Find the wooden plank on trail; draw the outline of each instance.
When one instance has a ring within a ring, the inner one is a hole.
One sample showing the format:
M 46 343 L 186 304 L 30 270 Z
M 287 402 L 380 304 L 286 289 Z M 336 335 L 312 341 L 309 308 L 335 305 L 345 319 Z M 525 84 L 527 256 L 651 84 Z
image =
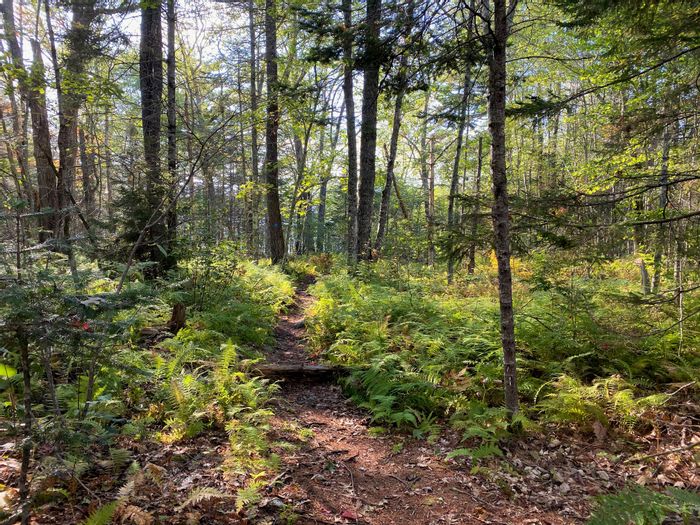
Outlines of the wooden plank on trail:
M 254 375 L 258 375 L 264 377 L 280 379 L 284 378 L 297 379 L 313 379 L 320 380 L 327 379 L 329 380 L 348 373 L 348 369 L 345 367 L 314 364 L 284 363 L 261 363 L 254 367 L 251 371 Z

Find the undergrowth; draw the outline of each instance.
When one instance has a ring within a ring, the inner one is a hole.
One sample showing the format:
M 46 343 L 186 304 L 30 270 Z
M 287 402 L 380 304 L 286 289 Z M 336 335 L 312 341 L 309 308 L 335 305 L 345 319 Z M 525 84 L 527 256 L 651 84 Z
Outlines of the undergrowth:
M 163 280 L 144 285 L 137 271 L 121 294 L 114 294 L 118 275 L 95 267 L 85 271 L 85 280 L 77 289 L 64 270 L 57 270 L 34 288 L 25 287 L 16 299 L 27 311 L 16 310 L 26 324 L 36 318 L 36 332 L 29 332 L 30 351 L 44 359 L 36 359 L 31 372 L 35 443 L 44 450 L 32 476 L 32 506 L 62 501 L 75 504 L 90 476 L 106 474 L 115 482 L 125 476 L 141 484 L 135 472 L 159 470 L 156 466 L 138 465 L 122 444 L 142 440 L 154 440 L 166 446 L 190 439 L 208 430 L 228 433 L 230 445 L 222 467 L 240 489 L 230 495 L 239 510 L 254 502 L 277 468 L 279 460 L 271 451 L 266 433 L 272 412 L 267 405 L 277 389 L 276 385 L 250 375 L 247 370 L 261 357 L 263 345 L 270 344 L 278 313 L 290 303 L 295 289 L 289 277 L 277 268 L 240 259 L 232 246 L 224 243 L 181 263 L 177 271 Z M 9 432 L 16 432 L 23 415 L 22 384 L 17 355 L 9 338 L 0 363 L 0 386 Z M 114 516 L 128 516 L 147 511 L 123 496 L 96 511 L 86 523 L 102 523 Z M 175 303 L 183 303 L 187 312 L 186 325 L 176 334 L 168 333 L 165 327 Z M 42 337 L 45 319 L 51 319 L 55 334 L 48 355 Z M 52 364 L 60 356 L 66 374 L 57 373 Z M 66 283 L 62 290 L 57 283 Z
M 514 430 L 545 422 L 591 429 L 594 422 L 621 432 L 632 432 L 653 422 L 654 411 L 668 400 L 666 395 L 655 390 L 662 383 L 691 381 L 697 378 L 696 325 L 685 322 L 685 346 L 680 349 L 673 307 L 653 308 L 634 296 L 624 268 L 583 268 L 571 265 L 553 268 L 544 257 L 533 256 L 527 264 L 514 260 L 519 387 L 525 413 L 509 424 L 502 403 L 502 356 L 499 332 L 499 316 L 493 264 L 483 264 L 479 274 L 458 279 L 455 285 L 447 288 L 429 269 L 384 260 L 361 268 L 352 278 L 342 268 L 321 280 L 310 290 L 318 299 L 307 321 L 312 347 L 329 361 L 356 369 L 344 384 L 355 400 L 370 411 L 376 424 L 402 427 L 420 436 L 433 436 L 438 420 L 461 430 L 468 446 L 454 453 L 476 457 L 498 453 L 497 443 Z

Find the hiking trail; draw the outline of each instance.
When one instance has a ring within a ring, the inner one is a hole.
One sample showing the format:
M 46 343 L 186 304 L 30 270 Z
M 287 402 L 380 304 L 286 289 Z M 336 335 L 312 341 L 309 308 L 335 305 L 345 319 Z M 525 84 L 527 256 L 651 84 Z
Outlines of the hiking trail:
M 518 523 L 572 523 L 550 514 L 543 520 L 527 520 L 533 509 L 519 508 L 507 502 L 497 487 L 487 488 L 464 467 L 457 468 L 444 462 L 435 452 L 436 445 L 404 435 L 387 433 L 372 435 L 369 416 L 344 396 L 340 387 L 332 380 L 326 382 L 293 379 L 282 381 L 272 425 L 273 438 L 293 443 L 298 447 L 283 454 L 281 472 L 263 507 L 271 513 L 284 509 L 295 514 L 297 524 L 357 523 L 371 525 Z M 298 287 L 293 305 L 281 316 L 275 332 L 276 346 L 268 352 L 267 361 L 271 364 L 313 364 L 306 347 L 306 311 L 315 300 L 307 291 L 308 282 Z

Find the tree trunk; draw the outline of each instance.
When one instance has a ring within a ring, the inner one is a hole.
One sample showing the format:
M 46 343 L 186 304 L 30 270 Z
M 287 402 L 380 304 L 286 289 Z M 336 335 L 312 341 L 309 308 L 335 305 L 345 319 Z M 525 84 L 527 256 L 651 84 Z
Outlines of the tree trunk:
M 387 162 L 386 181 L 382 192 L 375 248 L 377 255 L 381 252 L 385 237 L 388 223 L 391 191 L 394 180 L 394 173 L 401 119 L 402 115 L 402 106 L 405 90 L 400 89 L 395 102 L 391 136 Z M 404 61 L 402 56 L 402 63 Z
M 259 206 L 259 195 L 257 186 L 260 182 L 259 171 L 259 163 L 258 128 L 257 122 L 258 110 L 257 67 L 257 59 L 255 21 L 255 0 L 248 0 L 248 4 L 249 18 L 248 23 L 250 46 L 250 100 L 251 122 L 251 181 L 254 187 L 251 197 L 248 199 L 249 205 L 246 216 L 247 243 L 251 253 L 256 254 L 258 250 L 257 233 L 254 225 Z
M 97 183 L 95 163 L 95 153 L 88 148 L 87 140 L 82 126 L 79 130 L 79 143 L 81 164 L 83 199 L 83 204 L 86 215 L 91 217 L 95 215 L 96 210 L 95 197 L 95 191 L 97 187 Z
M 636 262 L 640 271 L 640 278 L 641 292 L 646 295 L 651 293 L 651 282 L 645 259 L 645 231 L 646 229 L 644 225 L 634 225 L 634 251 L 638 256 Z M 640 196 L 635 198 L 632 205 L 635 212 L 643 212 L 645 208 L 644 196 Z
M 111 122 L 109 116 L 109 110 L 105 110 L 104 119 L 104 166 L 105 182 L 107 194 L 107 214 L 108 220 L 111 224 L 113 217 L 113 192 L 112 169 L 111 135 Z
M 270 253 L 273 264 L 281 263 L 284 259 L 286 252 L 279 197 L 278 176 L 278 130 L 279 126 L 278 83 L 278 75 L 276 31 L 276 9 L 275 0 L 266 0 L 265 21 L 265 33 L 266 37 L 265 50 L 267 85 L 266 151 L 264 172 L 267 186 L 267 216 Z
M 343 50 L 344 67 L 343 72 L 343 87 L 346 112 L 346 123 L 348 156 L 347 179 L 347 217 L 348 221 L 347 232 L 347 247 L 348 263 L 353 264 L 357 259 L 357 228 L 358 194 L 357 149 L 357 143 L 355 125 L 355 112 L 353 88 L 353 79 L 354 63 L 352 49 L 352 0 L 342 0 L 342 8 L 344 19 Z
M 668 189 L 669 183 L 668 172 L 668 168 L 670 148 L 670 131 L 668 128 L 664 130 L 663 137 L 660 178 L 659 208 L 665 218 L 666 210 L 669 201 L 668 196 Z M 661 284 L 662 260 L 663 251 L 666 240 L 667 225 L 661 222 L 658 226 L 654 257 L 654 272 L 652 280 L 651 289 L 652 293 L 658 293 Z
M 16 161 L 16 167 L 13 171 L 17 170 L 17 178 L 19 186 L 18 198 L 24 199 L 30 207 L 34 200 L 34 185 L 29 175 L 27 130 L 26 125 L 26 108 L 19 109 L 25 104 L 18 104 L 15 89 L 14 80 L 9 72 L 11 68 L 7 67 L 5 77 L 5 88 L 10 104 L 13 141 L 9 138 L 3 117 L 3 131 L 8 138 L 6 143 L 8 159 L 11 162 Z M 5 54 L 4 47 L 0 39 L 0 53 Z M 11 65 L 3 60 L 3 65 Z
M 460 166 L 462 154 L 465 131 L 467 128 L 467 119 L 471 85 L 471 69 L 469 64 L 467 64 L 463 87 L 462 99 L 460 107 L 456 148 L 451 179 L 448 207 L 448 230 L 454 230 L 456 223 L 455 200 L 459 191 Z M 452 284 L 454 273 L 454 267 L 455 263 L 453 255 L 448 256 L 447 280 L 448 284 Z M 470 26 L 473 19 L 470 15 Z
M 330 151 L 331 157 L 326 167 L 322 176 L 321 185 L 319 193 L 318 223 L 317 226 L 317 250 L 324 253 L 327 249 L 326 244 L 326 213 L 327 187 L 333 171 L 333 166 L 335 158 L 337 145 L 340 133 L 340 128 L 345 110 L 345 101 L 342 102 L 335 126 L 335 131 L 331 131 L 331 138 Z M 323 140 L 325 136 L 322 129 L 320 151 L 319 156 L 323 159 L 324 145 Z M 333 114 L 331 111 L 331 120 Z
M 142 5 L 141 12 L 140 68 L 139 70 L 144 157 L 146 168 L 146 196 L 148 208 L 146 216 L 150 216 L 158 213 L 158 208 L 162 205 L 166 190 L 161 171 L 160 148 L 163 78 L 163 57 L 161 27 L 161 0 Z M 167 241 L 166 223 L 164 218 L 148 228 L 143 245 L 147 259 L 158 264 L 149 273 L 156 276 L 169 266 L 167 261 L 169 257 L 162 252 L 161 245 Z
M 509 29 L 506 0 L 494 0 L 492 14 L 493 26 L 488 53 L 489 76 L 488 81 L 488 107 L 489 129 L 491 136 L 491 169 L 494 200 L 492 210 L 494 233 L 494 241 L 498 270 L 501 337 L 504 357 L 504 383 L 505 405 L 511 415 L 517 412 L 519 408 L 516 372 L 516 351 L 512 295 L 512 280 L 510 260 L 510 223 L 506 165 L 505 111 L 506 105 L 506 58 Z
M 387 168 L 385 185 L 382 194 L 375 247 L 378 256 L 381 251 L 388 226 L 391 191 L 394 181 L 394 174 L 402 112 L 402 105 L 407 86 L 408 49 L 404 49 L 399 62 L 398 83 L 398 90 L 395 103 L 389 151 L 387 161 Z M 409 43 L 413 26 L 414 8 L 415 4 L 414 0 L 410 0 L 406 8 L 406 22 L 405 35 L 402 43 L 405 47 Z
M 176 12 L 175 0 L 167 0 L 167 121 L 167 142 L 168 183 L 171 201 L 176 199 L 177 184 L 178 180 L 177 171 L 178 166 L 177 157 L 177 127 L 176 104 L 176 67 L 175 44 Z M 169 254 L 173 251 L 176 240 L 177 222 L 177 203 L 170 206 L 166 219 L 167 225 L 167 244 L 166 249 Z
M 423 111 L 423 121 L 421 133 L 420 160 L 420 172 L 424 204 L 424 210 L 426 219 L 427 245 L 426 261 L 429 266 L 434 265 L 435 251 L 433 233 L 433 221 L 431 201 L 429 156 L 430 154 L 428 140 L 428 114 L 431 91 L 430 85 L 426 92 Z
M 377 104 L 379 92 L 379 73 L 381 61 L 380 25 L 381 5 L 381 0 L 367 0 L 365 27 L 365 60 L 362 111 L 358 207 L 357 216 L 357 255 L 359 259 L 370 260 L 372 256 L 371 249 L 371 232 L 374 197 L 374 188 L 376 173 Z
M 475 182 L 475 199 L 472 216 L 471 227 L 471 237 L 468 255 L 468 264 L 467 271 L 469 275 L 474 275 L 475 265 L 476 239 L 478 231 L 479 217 L 482 167 L 483 155 L 483 137 L 479 137 L 478 144 L 478 149 L 477 168 Z
M 30 111 L 32 131 L 33 154 L 35 159 L 37 175 L 37 196 L 35 206 L 36 211 L 42 210 L 47 212 L 39 218 L 39 239 L 42 243 L 51 236 L 55 225 L 55 211 L 58 205 L 56 190 L 56 177 L 51 147 L 51 143 L 46 105 L 44 71 L 43 63 L 40 53 L 34 53 L 34 60 L 29 75 L 24 65 L 22 52 L 17 37 L 17 33 L 14 21 L 14 4 L 12 0 L 4 0 L 2 6 L 5 37 L 9 47 L 13 65 L 19 73 L 19 86 L 21 97 L 26 101 Z

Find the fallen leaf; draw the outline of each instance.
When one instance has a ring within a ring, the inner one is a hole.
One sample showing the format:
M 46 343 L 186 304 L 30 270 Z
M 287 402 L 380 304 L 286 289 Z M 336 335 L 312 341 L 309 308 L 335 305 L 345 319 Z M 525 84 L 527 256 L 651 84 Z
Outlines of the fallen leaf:
M 357 512 L 348 509 L 341 512 L 340 516 L 345 519 L 357 521 L 359 518 L 359 516 Z

